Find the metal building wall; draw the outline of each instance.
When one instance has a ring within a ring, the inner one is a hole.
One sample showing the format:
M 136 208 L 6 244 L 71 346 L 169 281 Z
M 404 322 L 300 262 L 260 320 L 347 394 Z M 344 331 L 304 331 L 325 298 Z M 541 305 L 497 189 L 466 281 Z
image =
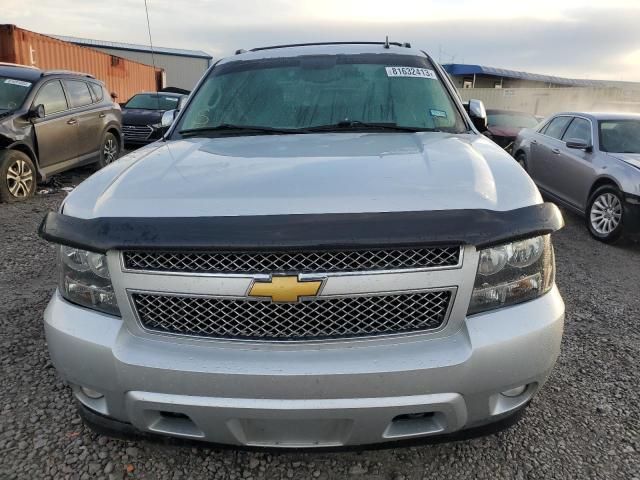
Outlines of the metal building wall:
M 125 101 L 137 92 L 155 90 L 158 76 L 163 72 L 159 69 L 155 72 L 153 67 L 124 58 L 118 57 L 86 47 L 82 47 L 10 25 L 0 25 L 0 61 L 27 65 L 49 70 L 54 69 L 72 70 L 90 74 L 105 83 L 109 91 L 114 92 L 118 95 L 118 102 Z
M 640 86 L 637 90 L 613 88 L 589 88 L 572 87 L 568 88 L 526 88 L 500 89 L 490 88 L 458 89 L 463 102 L 472 99 L 482 100 L 488 109 L 503 109 L 528 112 L 533 114 L 547 116 L 562 111 L 599 111 L 640 113 Z
M 183 56 L 155 53 L 155 66 L 164 69 L 166 78 L 166 86 L 182 88 L 188 90 L 192 90 L 197 82 L 205 72 L 209 65 L 209 61 L 204 58 L 189 57 Z M 131 60 L 149 65 L 153 65 L 151 53 L 108 48 L 107 47 L 95 46 L 94 49 L 107 53 L 124 57 Z

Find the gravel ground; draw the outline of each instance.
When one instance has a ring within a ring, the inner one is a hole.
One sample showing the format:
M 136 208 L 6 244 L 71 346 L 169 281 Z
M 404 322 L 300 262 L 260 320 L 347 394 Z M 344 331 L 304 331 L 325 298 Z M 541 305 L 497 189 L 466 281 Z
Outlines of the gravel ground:
M 36 237 L 36 228 L 46 211 L 56 208 L 66 193 L 61 191 L 38 196 L 23 204 L 0 204 L 0 380 L 0 479 L 119 479 L 128 478 L 161 479 L 315 479 L 359 478 L 401 480 L 430 478 L 527 479 L 640 479 L 639 375 L 640 341 L 640 245 L 628 243 L 610 247 L 590 239 L 579 217 L 565 212 L 567 227 L 555 237 L 558 268 L 557 280 L 567 305 L 567 321 L 561 356 L 548 384 L 532 403 L 525 418 L 516 427 L 493 436 L 463 442 L 377 451 L 326 453 L 261 453 L 116 440 L 96 435 L 83 426 L 74 410 L 71 393 L 57 376 L 47 353 L 41 317 L 55 284 L 54 248 Z M 62 185 L 75 183 L 86 171 L 64 175 Z

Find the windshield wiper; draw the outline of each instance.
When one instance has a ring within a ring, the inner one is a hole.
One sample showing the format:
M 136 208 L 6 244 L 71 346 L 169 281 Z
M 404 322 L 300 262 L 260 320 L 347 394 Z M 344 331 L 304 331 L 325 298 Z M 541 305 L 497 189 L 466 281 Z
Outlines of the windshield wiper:
M 204 135 L 211 133 L 221 132 L 238 133 L 240 134 L 245 133 L 277 134 L 299 133 L 299 130 L 293 129 L 284 129 L 262 126 L 240 125 L 229 124 L 225 123 L 220 125 L 196 128 L 180 130 L 178 133 L 185 137 Z
M 339 131 L 347 129 L 364 130 L 388 130 L 406 132 L 436 132 L 441 130 L 430 128 L 425 128 L 402 126 L 392 122 L 365 122 L 357 120 L 345 120 L 334 124 L 314 126 L 305 128 L 305 131 L 310 132 L 333 131 Z

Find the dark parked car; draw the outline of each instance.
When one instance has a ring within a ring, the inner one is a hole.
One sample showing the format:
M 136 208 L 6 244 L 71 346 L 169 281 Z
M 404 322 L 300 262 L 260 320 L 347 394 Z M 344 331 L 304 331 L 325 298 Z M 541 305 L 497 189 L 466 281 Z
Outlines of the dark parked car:
M 524 128 L 534 128 L 540 121 L 537 117 L 531 114 L 524 112 L 494 109 L 487 109 L 487 131 L 482 132 L 488 137 L 503 148 L 509 148 L 516 138 L 519 132 Z
M 136 94 L 122 106 L 123 114 L 123 127 L 125 146 L 130 147 L 141 146 L 155 141 L 161 138 L 166 131 L 167 127 L 162 125 L 162 117 L 165 111 L 174 110 L 179 110 L 188 96 L 187 95 L 165 92 L 158 93 L 144 93 Z
M 61 71 L 43 71 L 35 68 L 9 64 L 0 64 L 0 201 L 14 201 L 26 198 L 34 194 L 37 183 L 60 171 L 95 162 L 101 167 L 117 159 L 121 151 L 121 109 L 113 100 L 102 82 L 87 74 Z

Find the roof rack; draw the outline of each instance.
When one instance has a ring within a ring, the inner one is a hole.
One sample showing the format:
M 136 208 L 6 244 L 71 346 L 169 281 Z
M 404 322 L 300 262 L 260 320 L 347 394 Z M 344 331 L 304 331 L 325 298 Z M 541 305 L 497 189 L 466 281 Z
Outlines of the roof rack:
M 95 76 L 86 73 L 67 70 L 47 70 L 42 73 L 41 76 L 58 75 L 63 74 L 79 76 L 87 78 L 95 79 Z
M 317 46 L 340 45 L 381 45 L 388 49 L 390 45 L 407 48 L 411 48 L 411 44 L 407 42 L 402 43 L 398 42 L 389 42 L 388 40 L 383 42 L 352 41 L 342 42 L 322 42 L 310 43 L 288 44 L 254 48 L 249 51 L 253 52 L 274 49 L 296 47 Z M 241 53 L 244 53 L 244 51 L 237 50 Z
M 14 67 L 27 68 L 37 70 L 39 70 L 39 68 L 34 66 L 18 64 L 14 63 L 6 62 L 0 62 L 0 66 L 9 66 Z

